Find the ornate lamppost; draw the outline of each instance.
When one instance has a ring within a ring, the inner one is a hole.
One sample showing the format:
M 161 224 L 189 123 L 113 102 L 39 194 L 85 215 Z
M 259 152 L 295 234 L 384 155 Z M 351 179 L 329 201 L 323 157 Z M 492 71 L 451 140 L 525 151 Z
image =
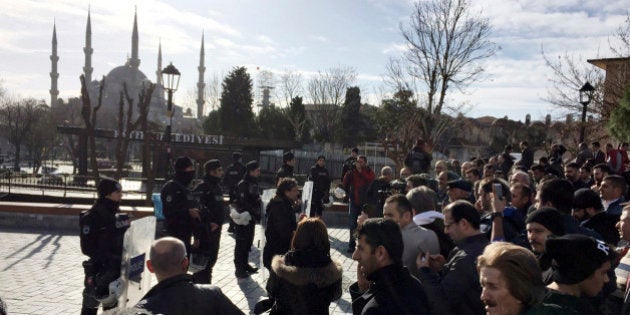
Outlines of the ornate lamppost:
M 582 112 L 581 125 L 579 142 L 581 143 L 584 142 L 586 117 L 587 108 L 588 104 L 592 101 L 593 93 L 595 89 L 588 81 L 579 89 L 579 101 L 583 107 Z
M 166 154 L 165 159 L 166 163 L 164 168 L 160 171 L 163 172 L 164 177 L 166 177 L 167 173 L 171 168 L 171 137 L 173 110 L 173 104 L 172 97 L 173 99 L 173 94 L 177 89 L 179 84 L 180 76 L 181 75 L 178 69 L 170 63 L 167 67 L 163 69 L 161 73 L 162 75 L 163 88 L 167 91 L 168 96 L 167 105 L 167 110 L 166 114 L 167 118 L 167 124 L 163 140 L 166 144 Z

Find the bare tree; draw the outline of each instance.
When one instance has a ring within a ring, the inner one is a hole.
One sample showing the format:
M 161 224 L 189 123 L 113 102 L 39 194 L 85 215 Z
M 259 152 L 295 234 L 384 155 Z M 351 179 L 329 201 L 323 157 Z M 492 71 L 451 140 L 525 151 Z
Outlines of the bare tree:
M 90 163 L 92 167 L 93 175 L 95 178 L 99 178 L 98 166 L 96 156 L 96 149 L 95 130 L 97 121 L 96 116 L 98 111 L 102 105 L 102 98 L 105 85 L 105 78 L 104 75 L 100 83 L 97 105 L 93 108 L 87 88 L 87 83 L 83 74 L 80 76 L 81 88 L 81 94 L 82 106 L 81 113 L 85 126 L 85 135 L 87 138 L 90 150 L 89 153 Z
M 322 71 L 319 71 L 317 75 L 310 79 L 307 84 L 307 92 L 314 107 L 310 118 L 314 127 L 316 128 L 316 139 L 329 142 L 332 138 L 332 134 L 339 119 L 338 111 L 345 100 L 345 91 L 356 81 L 357 75 L 356 68 L 339 66 Z
M 134 109 L 134 99 L 129 94 L 126 82 L 123 85 L 123 90 L 120 94 L 120 98 L 118 120 L 118 132 L 119 136 L 116 149 L 116 178 L 121 178 L 127 155 L 130 139 L 131 132 L 136 130 L 143 125 L 148 116 L 151 97 L 156 85 L 150 82 L 148 87 L 143 87 L 139 94 L 138 115 L 134 122 L 132 120 Z M 126 115 L 124 112 L 125 102 L 126 100 L 127 108 Z
M 480 64 L 481 61 L 494 55 L 496 51 L 496 45 L 488 40 L 491 31 L 491 27 L 488 20 L 480 17 L 480 12 L 470 12 L 468 0 L 431 0 L 415 2 L 415 10 L 407 26 L 400 25 L 402 34 L 409 48 L 405 55 L 408 65 L 409 74 L 419 79 L 427 87 L 425 104 L 427 111 L 431 114 L 440 114 L 444 105 L 446 95 L 449 88 L 454 87 L 460 89 L 477 80 L 484 69 Z
M 10 97 L 4 97 L 0 106 L 0 125 L 9 143 L 13 145 L 15 149 L 14 170 L 19 170 L 20 168 L 21 149 L 28 135 L 32 130 L 37 118 L 37 102 L 35 99 L 31 98 L 22 99 Z
M 36 174 L 44 159 L 49 156 L 55 146 L 57 134 L 53 118 L 51 114 L 51 109 L 44 102 L 40 102 L 34 109 L 34 120 L 31 128 L 26 135 L 24 142 L 25 147 L 33 164 L 33 173 Z
M 391 58 L 386 67 L 386 82 L 393 87 L 395 92 L 406 91 L 414 91 L 412 100 L 422 109 L 416 113 L 421 117 L 416 119 L 418 131 L 405 133 L 412 137 L 423 137 L 432 148 L 439 144 L 452 121 L 446 114 L 456 115 L 462 107 L 446 103 L 446 96 L 451 88 L 463 90 L 470 84 L 479 80 L 484 70 L 482 62 L 496 53 L 497 46 L 489 40 L 491 29 L 488 19 L 482 18 L 480 12 L 471 12 L 469 0 L 429 0 L 416 2 L 408 24 L 401 24 L 400 29 L 408 47 L 401 58 Z M 414 139 L 404 139 L 403 144 Z
M 221 80 L 219 74 L 215 72 L 213 72 L 211 77 L 209 78 L 209 82 L 206 83 L 205 92 L 205 96 L 207 108 L 207 112 L 209 112 L 217 109 L 220 107 L 221 87 Z
M 287 70 L 280 75 L 279 86 L 276 90 L 280 98 L 284 99 L 285 105 L 289 105 L 294 98 L 303 94 L 303 78 L 301 73 L 291 70 Z

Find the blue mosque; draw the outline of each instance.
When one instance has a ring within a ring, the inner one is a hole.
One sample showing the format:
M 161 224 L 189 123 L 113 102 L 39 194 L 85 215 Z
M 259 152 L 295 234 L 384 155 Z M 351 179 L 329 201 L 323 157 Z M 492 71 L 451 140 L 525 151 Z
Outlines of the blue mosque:
M 113 68 L 105 77 L 105 86 L 102 98 L 102 106 L 98 112 L 99 122 L 102 122 L 101 128 L 114 126 L 118 112 L 121 92 L 123 91 L 123 84 L 127 85 L 129 97 L 133 98 L 134 115 L 137 115 L 139 93 L 152 81 L 139 69 L 140 61 L 138 57 L 139 42 L 137 11 L 134 15 L 131 46 L 131 54 L 123 65 Z M 161 70 L 163 69 L 161 43 L 157 55 L 157 65 L 154 82 L 156 86 L 151 98 L 149 113 L 147 118 L 150 122 L 165 124 L 167 119 L 165 115 L 167 106 L 162 81 Z M 100 80 L 95 80 L 92 76 L 93 71 L 92 62 L 93 49 L 90 12 L 88 11 L 85 39 L 83 50 L 85 58 L 83 69 L 83 74 L 87 83 L 91 102 L 93 107 L 97 105 L 100 84 Z M 52 107 L 58 103 L 58 79 L 57 64 L 60 58 L 57 54 L 57 41 L 56 26 L 53 26 L 51 65 L 51 73 L 50 103 Z M 205 70 L 204 59 L 204 40 L 202 35 L 200 55 L 199 74 L 199 80 L 197 84 L 197 119 L 202 118 L 204 111 L 204 74 Z M 173 121 L 182 121 L 184 114 L 182 107 L 174 104 L 173 109 Z

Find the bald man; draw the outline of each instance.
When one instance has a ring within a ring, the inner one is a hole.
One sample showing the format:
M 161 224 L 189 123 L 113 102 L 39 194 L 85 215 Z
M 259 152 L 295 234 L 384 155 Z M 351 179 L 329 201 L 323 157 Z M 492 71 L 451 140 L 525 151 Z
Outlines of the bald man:
M 205 284 L 194 284 L 191 277 L 187 273 L 189 263 L 184 243 L 179 239 L 171 237 L 165 237 L 157 240 L 151 245 L 150 258 L 147 262 L 147 267 L 151 273 L 155 273 L 158 282 L 135 307 L 148 310 L 155 314 L 186 314 L 190 315 L 213 314 L 244 314 L 222 293 L 221 289 L 213 285 Z

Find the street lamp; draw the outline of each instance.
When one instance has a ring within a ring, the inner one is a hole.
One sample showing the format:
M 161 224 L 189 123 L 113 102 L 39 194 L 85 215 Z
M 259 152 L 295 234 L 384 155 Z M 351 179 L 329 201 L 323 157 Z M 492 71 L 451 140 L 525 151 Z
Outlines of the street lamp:
M 580 136 L 579 141 L 580 143 L 584 142 L 585 127 L 586 117 L 586 113 L 588 104 L 592 101 L 593 93 L 595 89 L 588 81 L 579 89 L 579 101 L 583 106 L 581 123 Z
M 177 89 L 179 84 L 180 76 L 181 75 L 177 68 L 170 63 L 167 67 L 163 69 L 161 73 L 162 75 L 163 88 L 167 90 L 168 96 L 167 110 L 166 115 L 168 119 L 164 137 L 164 142 L 166 142 L 167 149 L 166 156 L 166 168 L 161 168 L 164 170 L 170 170 L 170 156 L 171 150 L 170 146 L 171 140 L 171 131 L 173 112 L 172 108 L 173 104 L 172 102 L 173 94 Z

